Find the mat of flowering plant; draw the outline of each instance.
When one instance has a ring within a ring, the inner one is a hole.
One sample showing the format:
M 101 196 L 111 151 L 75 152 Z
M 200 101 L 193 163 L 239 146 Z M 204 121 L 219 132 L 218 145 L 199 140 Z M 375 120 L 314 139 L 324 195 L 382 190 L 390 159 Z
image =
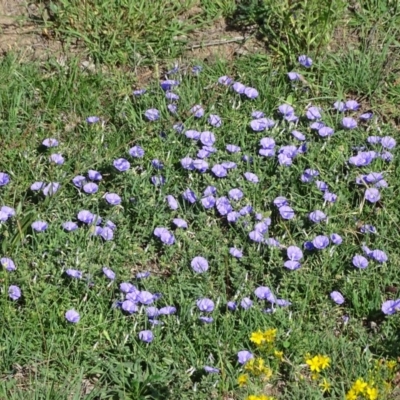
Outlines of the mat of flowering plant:
M 55 393 L 71 392 L 71 398 L 213 398 L 258 400 L 305 398 L 388 399 L 396 386 L 399 317 L 398 208 L 399 174 L 395 128 L 361 100 L 331 88 L 317 88 L 324 63 L 301 54 L 292 70 L 259 73 L 248 64 L 234 69 L 222 64 L 211 66 L 176 66 L 161 80 L 123 92 L 85 75 L 83 87 L 65 77 L 34 81 L 38 88 L 10 90 L 4 100 L 0 179 L 0 195 L 2 355 L 1 387 L 6 396 L 22 396 L 25 389 L 49 394 L 48 382 L 53 382 Z M 64 95 L 56 97 L 57 85 L 61 85 Z M 90 390 L 83 392 L 83 382 L 90 382 Z M 24 100 L 15 108 L 17 94 Z M 76 120 L 71 128 L 72 110 Z

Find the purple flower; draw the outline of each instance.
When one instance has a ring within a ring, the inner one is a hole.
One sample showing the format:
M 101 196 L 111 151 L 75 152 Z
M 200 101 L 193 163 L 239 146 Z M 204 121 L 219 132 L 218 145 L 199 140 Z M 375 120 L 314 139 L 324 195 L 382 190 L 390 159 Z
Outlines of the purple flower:
M 223 77 L 218 78 L 218 83 L 223 85 L 228 86 L 232 84 L 233 80 L 233 79 L 227 76 L 221 76 Z
M 153 318 L 157 318 L 159 315 L 159 310 L 155 307 L 147 307 L 146 309 L 146 313 L 147 317 L 152 319 Z
M 86 122 L 89 124 L 93 124 L 99 122 L 100 120 L 100 118 L 96 116 L 90 116 L 86 118 Z
M 211 317 L 204 316 L 200 316 L 199 319 L 200 321 L 204 323 L 208 323 L 208 324 L 213 322 L 213 318 Z
M 175 80 L 172 80 L 168 79 L 160 82 L 160 87 L 161 85 L 162 90 L 167 91 L 172 90 L 174 87 L 179 85 L 179 81 Z
M 298 261 L 302 259 L 303 257 L 303 253 L 299 247 L 295 246 L 289 246 L 287 249 L 287 255 L 289 259 L 290 260 L 294 261 Z
M 315 248 L 321 250 L 326 248 L 329 244 L 329 239 L 328 237 L 323 235 L 318 235 L 320 236 L 317 236 L 313 239 L 312 244 Z
M 183 193 L 182 195 L 185 200 L 192 204 L 194 204 L 197 200 L 197 198 L 195 194 L 192 190 L 188 189 L 186 189 Z
M 243 196 L 243 192 L 239 189 L 235 188 L 233 189 L 231 189 L 228 194 L 231 199 L 236 201 L 240 200 Z
M 240 351 L 237 353 L 238 361 L 239 363 L 243 365 L 244 364 L 248 361 L 254 357 L 252 353 L 246 350 L 242 350 L 244 351 Z
M 134 90 L 133 93 L 134 96 L 140 96 L 144 94 L 145 92 L 146 94 L 146 89 L 137 89 L 139 90 Z
M 44 186 L 44 182 L 34 182 L 30 187 L 31 190 L 33 191 L 37 191 L 39 190 Z M 1 187 L 1 182 L 0 185 Z M 1 172 L 0 174 L 1 175 Z M 1 177 L 0 178 L 1 180 Z
M 251 299 L 247 297 L 245 297 L 241 302 L 240 304 L 242 308 L 246 310 L 252 307 L 253 303 Z
M 143 157 L 145 153 L 144 149 L 140 146 L 137 145 L 133 147 L 129 150 L 129 155 L 134 158 L 141 158 Z
M 118 195 L 114 193 L 108 193 L 104 195 L 105 200 L 111 205 L 119 205 L 121 202 L 121 197 Z
M 146 343 L 150 343 L 153 341 L 154 337 L 153 332 L 150 330 L 144 330 L 139 332 L 138 336 L 140 340 Z
M 171 210 L 177 210 L 178 208 L 178 203 L 176 199 L 171 195 L 167 195 L 166 198 L 168 205 L 169 206 Z
M 218 198 L 216 201 L 216 207 L 219 213 L 224 216 L 233 211 L 233 209 L 229 201 L 225 196 Z
M 82 277 L 82 272 L 78 270 L 72 269 L 67 269 L 66 272 L 67 275 L 74 278 L 79 279 L 83 278 Z
M 219 369 L 214 367 L 208 366 L 204 366 L 204 370 L 208 373 L 219 373 L 220 371 Z
M 389 136 L 384 136 L 386 137 L 382 137 L 381 142 L 382 147 L 389 149 L 393 149 L 396 145 L 396 140 L 393 138 Z
M 291 166 L 293 162 L 291 158 L 286 155 L 282 153 L 278 155 L 278 161 L 280 165 L 287 166 Z
M 235 211 L 232 211 L 227 214 L 227 221 L 233 223 L 237 222 L 240 217 L 241 216 L 239 212 Z
M 344 297 L 343 296 L 340 292 L 336 291 L 334 291 L 330 293 L 331 300 L 332 299 L 336 304 L 340 305 L 344 303 L 345 301 Z
M 238 146 L 232 144 L 228 144 L 226 147 L 226 150 L 231 153 L 236 153 L 241 151 L 241 148 Z
M 232 88 L 236 93 L 240 94 L 244 94 L 246 88 L 243 84 L 239 82 L 235 82 L 232 86 Z
M 82 222 L 87 224 L 91 224 L 93 222 L 95 215 L 90 212 L 91 211 L 85 210 L 81 210 L 77 215 L 78 220 Z
M 328 186 L 325 182 L 317 180 L 315 183 L 317 188 L 321 191 L 324 192 L 328 190 Z
M 336 101 L 333 106 L 334 106 L 334 107 L 337 111 L 342 112 L 346 110 L 346 106 L 344 102 L 340 101 Z
M 343 240 L 341 236 L 335 233 L 334 233 L 330 235 L 330 239 L 334 245 L 339 245 L 341 244 Z
M 176 227 L 181 228 L 188 228 L 188 225 L 186 221 L 180 218 L 175 218 L 174 220 L 173 218 L 173 223 Z
M 294 108 L 291 106 L 287 104 L 283 104 L 278 107 L 278 111 L 284 116 L 293 114 L 294 112 Z
M 103 227 L 100 233 L 100 235 L 104 240 L 108 241 L 113 239 L 114 233 L 112 229 L 108 227 Z
M 295 213 L 293 209 L 291 207 L 287 206 L 282 206 L 279 208 L 279 212 L 282 218 L 288 220 L 292 219 L 295 217 Z
M 199 118 L 203 117 L 205 112 L 203 108 L 199 105 L 194 105 L 189 111 L 190 113 L 194 115 L 194 117 Z
M 6 269 L 8 271 L 15 271 L 16 269 L 16 268 L 15 264 L 13 260 L 9 258 L 4 257 L 0 259 L 0 265 Z
M 60 184 L 57 182 L 51 182 L 43 188 L 43 194 L 46 196 L 51 196 L 55 194 L 59 189 L 60 188 Z
M 153 159 L 151 162 L 152 166 L 157 169 L 162 169 L 164 166 L 162 162 L 161 161 L 157 159 Z
M 342 119 L 342 126 L 347 129 L 353 129 L 357 127 L 357 122 L 354 118 L 350 117 L 346 117 Z
M 248 98 L 253 99 L 257 98 L 259 95 L 258 91 L 255 89 L 250 87 L 246 87 L 244 91 L 244 93 Z
M 315 210 L 317 211 L 314 211 L 309 214 L 309 218 L 312 222 L 317 223 L 318 223 L 326 219 L 326 214 L 319 210 Z
M 380 193 L 378 189 L 374 188 L 370 188 L 366 189 L 364 197 L 365 197 L 365 199 L 371 203 L 375 203 L 379 201 L 380 199 Z
M 85 176 L 79 175 L 75 177 L 72 180 L 73 183 L 76 187 L 81 188 L 86 180 Z M 39 186 L 39 189 L 36 185 L 34 189 L 32 188 L 33 184 L 31 187 L 32 190 L 39 190 L 40 188 Z M 36 182 L 34 185 L 41 183 L 42 182 Z
M 4 213 L 7 217 L 8 218 L 12 217 L 16 215 L 16 212 L 14 208 L 7 206 L 3 206 L 0 208 L 0 212 Z
M 83 186 L 83 190 L 85 193 L 92 194 L 96 193 L 98 190 L 98 185 L 92 182 L 89 182 Z
M 215 197 L 211 196 L 208 196 L 201 199 L 201 202 L 204 208 L 209 209 L 214 207 L 216 203 L 216 201 Z
M 197 65 L 193 67 L 192 70 L 193 74 L 198 75 L 203 69 L 204 68 L 200 65 Z
M 222 122 L 221 118 L 217 115 L 213 114 L 210 114 L 210 115 L 207 121 L 208 121 L 209 124 L 215 127 L 221 127 L 222 123 Z
M 42 221 L 36 221 L 31 224 L 32 229 L 38 232 L 42 232 L 46 230 L 48 228 L 48 224 L 46 222 Z
M 176 313 L 176 308 L 172 306 L 166 306 L 159 309 L 159 315 L 171 315 Z
M 367 142 L 371 144 L 380 144 L 382 138 L 378 136 L 370 136 L 367 138 Z
M 296 270 L 300 268 L 301 266 L 301 264 L 297 261 L 289 260 L 284 262 L 284 267 L 291 270 Z
M 278 247 L 279 249 L 280 245 L 279 241 L 274 238 L 270 237 L 270 238 L 265 239 L 265 244 L 270 246 L 273 247 Z
M 14 301 L 18 300 L 21 296 L 21 290 L 18 286 L 14 285 L 10 285 L 8 292 L 9 298 L 13 300 Z
M 115 224 L 112 221 L 108 220 L 107 220 L 104 225 L 104 226 L 109 228 L 113 231 L 117 228 Z
M 256 119 L 263 118 L 265 116 L 264 112 L 260 111 L 253 111 L 251 115 L 252 117 L 252 118 Z
M 167 244 L 165 245 L 170 245 L 174 244 L 175 240 L 175 238 L 173 234 L 167 229 L 162 227 L 158 227 L 154 229 L 154 235 L 160 239 L 162 243 Z
M 123 301 L 121 306 L 122 310 L 130 314 L 137 312 L 139 309 L 139 308 L 135 302 L 131 300 L 128 299 L 128 300 Z
M 158 186 L 164 185 L 166 181 L 164 177 L 160 175 L 158 176 L 152 176 L 151 179 L 150 179 L 153 185 Z
M 310 129 L 314 130 L 318 130 L 317 131 L 324 127 L 326 125 L 323 122 L 319 121 L 315 122 L 314 122 L 310 124 Z
M 297 73 L 292 71 L 287 74 L 289 78 L 291 81 L 295 81 L 300 80 L 300 74 Z
M 303 66 L 307 68 L 311 67 L 312 65 L 312 59 L 306 55 L 300 55 L 298 58 L 298 62 Z
M 212 167 L 212 171 L 215 176 L 219 178 L 222 178 L 227 176 L 227 171 L 222 165 L 218 164 L 217 164 Z
M 364 257 L 360 255 L 355 255 L 352 260 L 353 265 L 358 268 L 363 269 L 365 269 L 368 265 L 368 260 Z
M 140 303 L 144 305 L 148 305 L 153 303 L 155 299 L 155 295 L 147 291 L 143 290 L 137 295 L 137 299 Z
M 52 154 L 49 158 L 50 161 L 58 165 L 62 165 L 65 161 L 64 157 L 60 154 L 54 153 L 56 154 Z
M 199 139 L 203 145 L 208 146 L 212 146 L 215 142 L 216 141 L 215 136 L 212 132 L 208 131 L 203 131 L 205 132 L 201 132 Z
M 263 242 L 264 238 L 262 234 L 258 231 L 254 230 L 249 233 L 249 238 L 253 241 L 259 243 Z
M 88 170 L 88 178 L 93 181 L 100 181 L 102 180 L 102 176 L 98 171 L 94 170 Z
M 196 304 L 197 304 L 198 309 L 202 312 L 212 312 L 214 309 L 214 302 L 211 300 L 207 298 L 202 298 L 204 299 L 199 299 Z
M 230 302 L 227 302 L 227 308 L 231 311 L 235 311 L 237 308 L 236 303 L 232 301 L 228 301 Z
M 366 121 L 372 118 L 373 117 L 373 113 L 371 112 L 366 112 L 368 113 L 364 113 L 359 116 L 359 119 Z
M 382 305 L 381 309 L 384 314 L 387 315 L 391 315 L 400 310 L 400 299 L 396 299 L 398 300 L 391 300 L 385 301 Z
M 331 193 L 328 191 L 326 191 L 323 196 L 324 200 L 330 202 L 336 202 L 337 198 L 337 195 L 333 193 Z
M 167 92 L 165 95 L 166 99 L 169 101 L 175 101 L 179 100 L 180 96 L 175 93 L 171 92 Z
M 135 286 L 128 282 L 124 282 L 120 284 L 120 290 L 124 293 L 137 293 L 139 292 L 137 288 Z
M 147 119 L 147 120 L 151 121 L 155 121 L 159 119 L 160 117 L 160 113 L 157 109 L 151 108 L 153 109 L 148 109 L 144 114 Z
M 296 139 L 300 141 L 304 141 L 306 138 L 304 134 L 299 131 L 295 130 L 291 132 L 292 136 L 296 138 Z
M 346 110 L 355 111 L 357 111 L 358 110 L 360 105 L 359 104 L 357 101 L 353 100 L 347 100 L 345 104 Z
M 275 297 L 273 295 L 271 291 L 268 287 L 261 286 L 256 289 L 255 289 L 254 293 L 258 299 L 262 300 L 266 300 L 271 301 L 271 300 L 275 301 Z
M 193 258 L 191 262 L 191 268 L 197 273 L 203 273 L 207 271 L 209 267 L 208 261 L 203 257 L 201 256 L 197 256 Z
M 360 232 L 363 233 L 377 233 L 377 232 L 376 228 L 373 225 L 367 224 L 360 226 Z
M 374 250 L 368 255 L 372 258 L 378 262 L 381 263 L 387 262 L 388 258 L 386 254 L 386 253 L 381 250 L 375 249 L 377 250 Z
M 52 138 L 45 138 L 47 139 L 43 140 L 42 145 L 48 148 L 56 147 L 60 144 L 59 143 L 56 139 Z
M 80 319 L 80 315 L 79 314 L 76 310 L 72 309 L 70 309 L 65 313 L 65 317 L 68 322 L 73 323 L 78 323 Z
M 275 198 L 273 202 L 275 206 L 277 206 L 279 208 L 283 206 L 287 206 L 289 204 L 288 200 L 285 197 L 279 196 Z
M 272 120 L 267 118 L 258 118 L 260 119 L 255 119 L 250 122 L 250 126 L 253 131 L 262 131 L 269 128 L 273 127 L 275 125 L 275 121 Z
M 217 190 L 215 186 L 206 186 L 208 187 L 204 190 L 203 195 L 206 196 L 215 195 L 217 192 Z
M 143 279 L 147 278 L 151 275 L 149 271 L 144 271 L 146 272 L 141 272 L 136 274 L 136 278 L 139 279 Z
M 238 258 L 242 258 L 243 254 L 243 251 L 240 249 L 234 248 L 236 247 L 231 247 L 229 250 L 229 252 L 233 257 Z
M 116 274 L 111 269 L 107 267 L 103 267 L 102 270 L 104 274 L 108 279 L 113 280 L 115 279 Z
M 321 111 L 322 110 L 318 107 L 312 106 L 308 108 L 306 112 L 306 117 L 310 120 L 318 120 L 322 118 Z
M 258 176 L 253 173 L 249 172 L 245 172 L 244 175 L 245 179 L 250 182 L 254 183 L 258 183 L 259 181 L 259 180 Z
M 130 168 L 130 164 L 127 160 L 123 158 L 119 158 L 119 159 L 114 160 L 113 164 L 116 169 L 121 172 L 125 172 L 126 171 Z
M 334 134 L 334 130 L 332 128 L 325 126 L 321 128 L 318 131 L 319 136 L 323 137 L 332 136 Z

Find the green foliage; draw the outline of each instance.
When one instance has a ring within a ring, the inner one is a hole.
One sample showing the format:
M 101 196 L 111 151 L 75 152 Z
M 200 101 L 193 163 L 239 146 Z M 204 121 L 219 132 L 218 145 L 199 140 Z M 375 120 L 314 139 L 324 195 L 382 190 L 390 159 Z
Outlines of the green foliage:
M 257 25 L 260 34 L 268 47 L 288 61 L 293 61 L 297 55 L 313 52 L 318 54 L 331 39 L 336 26 L 341 23 L 345 9 L 346 2 L 342 0 L 284 0 L 280 1 L 270 0 L 243 0 L 238 4 L 234 19 L 236 23 L 243 25 Z

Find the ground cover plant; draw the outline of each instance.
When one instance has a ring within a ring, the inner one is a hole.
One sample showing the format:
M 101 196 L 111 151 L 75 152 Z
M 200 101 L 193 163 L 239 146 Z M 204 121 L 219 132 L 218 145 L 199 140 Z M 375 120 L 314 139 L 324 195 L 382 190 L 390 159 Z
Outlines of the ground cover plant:
M 2 62 L 1 128 L 2 132 L 1 181 L 1 388 L 4 398 L 20 398 L 31 392 L 38 398 L 232 398 L 236 399 L 303 398 L 390 398 L 396 384 L 399 324 L 398 223 L 398 163 L 395 126 L 381 119 L 378 108 L 366 106 L 341 92 L 341 83 L 325 84 L 336 58 L 313 59 L 301 54 L 291 71 L 249 58 L 234 65 L 181 65 L 167 72 L 164 80 L 130 90 L 131 76 L 81 72 L 77 64 L 62 66 L 54 64 L 41 72 L 33 65 L 18 66 L 11 57 Z M 261 75 L 253 65 L 263 66 Z

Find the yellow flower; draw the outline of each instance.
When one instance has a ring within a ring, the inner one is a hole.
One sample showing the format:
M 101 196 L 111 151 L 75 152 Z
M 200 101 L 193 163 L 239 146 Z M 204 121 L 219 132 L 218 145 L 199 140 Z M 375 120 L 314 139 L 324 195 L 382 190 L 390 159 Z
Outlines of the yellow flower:
M 270 368 L 266 367 L 264 367 L 261 373 L 264 375 L 264 379 L 266 380 L 270 379 L 273 374 L 273 372 Z
M 246 400 L 259 400 L 259 397 L 255 395 L 251 395 L 247 397 Z
M 353 385 L 352 390 L 354 390 L 357 394 L 361 394 L 364 393 L 364 392 L 367 387 L 367 383 L 361 378 L 360 378 L 356 380 L 356 381 Z
M 265 342 L 269 343 L 273 343 L 274 342 L 276 337 L 277 329 L 268 329 L 270 330 L 266 330 L 263 334 Z
M 264 338 L 264 334 L 260 331 L 256 331 L 258 332 L 254 332 L 251 334 L 250 341 L 254 343 L 259 346 L 263 344 L 265 340 Z
M 331 384 L 325 379 L 327 378 L 324 378 L 322 383 L 319 384 L 319 385 L 322 389 L 323 392 L 326 393 L 324 392 L 329 392 L 331 388 Z
M 248 375 L 244 374 L 241 375 L 240 374 L 237 380 L 238 383 L 240 387 L 241 387 L 245 386 L 248 382 Z
M 367 395 L 369 400 L 377 400 L 378 398 L 378 392 L 377 388 L 369 387 L 367 387 L 366 392 Z
M 357 394 L 352 388 L 346 395 L 345 399 L 348 400 L 357 400 Z
M 283 361 L 283 351 L 279 351 L 275 350 L 274 352 L 274 356 L 280 360 L 281 361 Z
M 324 355 L 318 355 L 320 365 L 321 369 L 325 369 L 325 368 L 329 367 L 330 361 L 331 361 L 329 357 Z
M 397 363 L 395 360 L 390 360 L 389 362 L 388 360 L 386 364 L 389 369 L 394 369 L 396 367 Z
M 313 373 L 311 376 L 312 380 L 318 380 L 319 376 L 319 373 Z
M 313 356 L 315 357 L 306 360 L 306 362 L 309 366 L 311 371 L 314 372 L 320 372 L 320 361 L 318 356 Z

